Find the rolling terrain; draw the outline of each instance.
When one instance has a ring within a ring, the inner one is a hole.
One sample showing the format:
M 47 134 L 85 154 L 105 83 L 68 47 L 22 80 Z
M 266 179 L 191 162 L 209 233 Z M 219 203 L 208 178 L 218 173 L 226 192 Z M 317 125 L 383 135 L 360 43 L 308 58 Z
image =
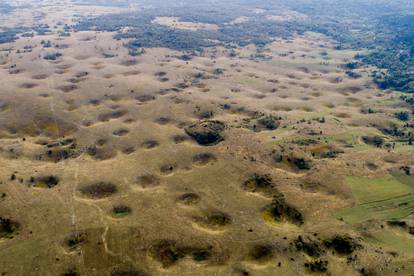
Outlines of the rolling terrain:
M 386 56 L 392 67 L 382 68 L 376 56 L 386 51 L 389 40 L 358 43 L 359 34 L 331 34 L 331 16 L 327 10 L 316 19 L 313 8 L 299 2 L 240 1 L 191 3 L 187 1 L 72 1 L 34 0 L 0 4 L 0 275 L 396 275 L 411 275 L 414 270 L 414 187 L 413 106 L 411 56 L 402 56 L 410 48 L 404 44 L 399 57 Z M 364 31 L 371 32 L 371 18 L 367 14 Z M 397 1 L 395 5 L 408 12 L 413 10 Z M 405 75 L 404 83 L 392 81 Z M 370 49 L 369 42 L 382 47 Z M 362 22 L 350 21 L 350 26 Z

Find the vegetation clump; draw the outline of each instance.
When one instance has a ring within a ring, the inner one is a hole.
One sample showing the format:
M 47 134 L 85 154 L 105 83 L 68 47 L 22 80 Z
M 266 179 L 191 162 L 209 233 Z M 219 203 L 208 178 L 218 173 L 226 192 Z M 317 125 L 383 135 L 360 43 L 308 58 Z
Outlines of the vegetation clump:
M 164 268 L 167 268 L 173 265 L 181 259 L 187 256 L 191 257 L 193 261 L 198 262 L 203 262 L 209 260 L 212 255 L 213 251 L 213 246 L 208 246 L 202 247 L 182 246 L 178 245 L 176 241 L 170 240 L 162 240 L 156 243 L 150 250 L 152 257 L 161 263 Z
M 198 203 L 201 199 L 199 195 L 195 193 L 187 193 L 183 194 L 178 197 L 178 201 L 185 205 L 194 205 Z
M 317 261 L 308 262 L 304 265 L 309 271 L 314 272 L 324 273 L 328 271 L 328 261 L 324 260 L 315 260 Z
M 17 233 L 20 227 L 19 223 L 16 222 L 8 218 L 6 218 L 0 217 L 0 240 L 6 238 L 13 238 Z
M 277 222 L 286 221 L 290 222 L 294 224 L 301 225 L 304 223 L 304 219 L 302 213 L 301 213 L 295 208 L 287 204 L 285 198 L 282 196 L 278 196 L 280 197 L 276 197 L 267 209 L 267 211 L 272 218 Z
M 75 232 L 70 234 L 65 240 L 65 244 L 68 248 L 70 250 L 74 250 L 81 246 L 83 244 L 85 244 L 88 240 L 88 236 L 86 232 L 82 231 L 77 231 Z
M 208 153 L 199 153 L 201 154 L 196 154 L 193 158 L 193 164 L 201 166 L 206 165 L 217 160 L 217 159 L 214 154 Z
M 200 217 L 196 217 L 194 218 L 195 222 L 199 224 L 199 225 L 212 230 L 222 230 L 224 226 L 230 225 L 232 221 L 230 216 L 222 212 L 218 211 L 213 211 L 213 212 L 205 214 L 204 216 Z
M 131 209 L 129 206 L 123 204 L 119 204 L 114 206 L 113 205 L 112 212 L 115 217 L 124 217 L 130 214 L 132 210 Z
M 379 136 L 375 135 L 377 136 L 363 136 L 362 138 L 363 142 L 369 145 L 373 145 L 379 148 L 385 143 L 385 141 L 383 137 Z
M 395 117 L 400 120 L 405 122 L 406 121 L 410 120 L 409 119 L 409 113 L 406 111 L 403 111 L 395 113 Z
M 353 237 L 347 236 L 342 236 L 338 235 L 330 239 L 328 239 L 324 241 L 325 246 L 329 248 L 332 248 L 336 253 L 344 255 L 348 255 L 352 253 L 356 250 L 361 248 L 363 247 L 352 238 Z
M 32 177 L 30 180 L 31 184 L 35 187 L 40 188 L 52 188 L 59 184 L 59 179 L 57 176 L 51 175 L 49 176 L 43 176 L 35 178 Z
M 323 254 L 323 250 L 320 245 L 320 244 L 310 239 L 305 240 L 302 236 L 298 236 L 298 237 L 295 241 L 294 239 L 294 244 L 296 248 L 298 251 L 302 251 L 308 255 L 308 256 L 315 257 L 319 257 Z
M 201 121 L 191 125 L 185 128 L 185 132 L 191 137 L 199 144 L 205 146 L 210 146 L 215 145 L 219 143 L 224 140 L 222 133 L 225 128 L 225 124 L 220 121 L 212 121 L 206 120 L 208 121 Z
M 132 268 L 123 268 L 117 267 L 111 270 L 110 276 L 147 276 L 148 274 L 146 272 Z
M 174 264 L 179 260 L 185 257 L 185 255 L 182 251 L 177 245 L 175 241 L 166 240 L 162 240 L 155 244 L 151 249 L 151 254 L 153 258 L 160 262 L 164 268 L 170 267 Z
M 270 245 L 264 244 L 258 244 L 260 245 L 256 245 L 250 250 L 249 255 L 252 260 L 260 262 L 264 262 L 268 261 L 272 258 L 274 254 L 273 249 Z
M 254 193 L 260 193 L 265 196 L 278 196 L 281 194 L 280 193 L 276 188 L 270 175 L 266 174 L 263 174 L 265 175 L 255 173 L 250 177 L 242 184 L 242 188 L 246 191 Z
M 263 127 L 268 130 L 273 130 L 277 129 L 280 125 L 279 119 L 273 116 L 264 116 L 258 120 L 258 123 Z
M 143 188 L 148 188 L 155 187 L 159 185 L 160 185 L 160 178 L 152 174 L 143 174 L 145 175 L 138 176 L 136 180 L 137 184 L 141 186 Z

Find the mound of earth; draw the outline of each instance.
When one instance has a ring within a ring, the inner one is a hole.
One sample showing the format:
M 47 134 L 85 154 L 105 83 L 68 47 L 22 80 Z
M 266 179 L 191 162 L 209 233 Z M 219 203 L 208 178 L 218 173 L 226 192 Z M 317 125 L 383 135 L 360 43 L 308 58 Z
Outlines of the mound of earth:
M 225 125 L 223 122 L 215 120 L 213 121 L 210 120 L 206 121 L 201 121 L 193 124 L 185 128 L 185 132 L 191 137 L 199 144 L 205 146 L 210 146 L 215 145 L 219 143 L 224 140 L 222 133 L 225 129 Z

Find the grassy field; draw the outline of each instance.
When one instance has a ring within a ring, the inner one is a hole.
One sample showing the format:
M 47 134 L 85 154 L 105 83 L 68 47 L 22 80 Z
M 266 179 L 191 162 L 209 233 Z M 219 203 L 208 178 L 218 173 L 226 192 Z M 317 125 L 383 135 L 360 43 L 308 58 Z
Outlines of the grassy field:
M 348 177 L 347 182 L 351 189 L 356 201 L 356 206 L 341 211 L 337 213 L 337 217 L 341 218 L 350 223 L 357 223 L 372 219 L 384 219 L 388 220 L 404 218 L 414 212 L 414 189 L 391 176 L 388 176 L 380 178 L 374 178 Z
M 391 250 L 396 250 L 400 252 L 404 252 L 412 256 L 414 253 L 414 237 L 403 230 L 399 229 L 387 229 L 373 233 L 372 237 L 367 240 L 374 244 L 379 244 L 386 247 Z

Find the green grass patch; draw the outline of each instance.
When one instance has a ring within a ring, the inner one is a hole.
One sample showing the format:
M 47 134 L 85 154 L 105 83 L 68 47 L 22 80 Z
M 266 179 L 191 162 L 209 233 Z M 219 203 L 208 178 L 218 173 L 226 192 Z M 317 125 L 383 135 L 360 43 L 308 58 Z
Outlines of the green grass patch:
M 356 206 L 341 211 L 336 214 L 336 218 L 341 218 L 350 223 L 357 223 L 372 219 L 388 220 L 397 219 L 401 219 L 406 217 L 414 212 L 414 188 L 407 185 L 401 182 L 392 176 L 388 176 L 380 178 L 347 177 L 346 181 L 350 187 L 356 200 Z
M 414 252 L 414 236 L 411 235 L 406 231 L 402 229 L 387 229 L 372 233 L 371 237 L 366 240 L 374 244 L 380 245 L 386 247 L 391 250 L 395 250 L 395 251 L 407 253 L 413 256 Z

